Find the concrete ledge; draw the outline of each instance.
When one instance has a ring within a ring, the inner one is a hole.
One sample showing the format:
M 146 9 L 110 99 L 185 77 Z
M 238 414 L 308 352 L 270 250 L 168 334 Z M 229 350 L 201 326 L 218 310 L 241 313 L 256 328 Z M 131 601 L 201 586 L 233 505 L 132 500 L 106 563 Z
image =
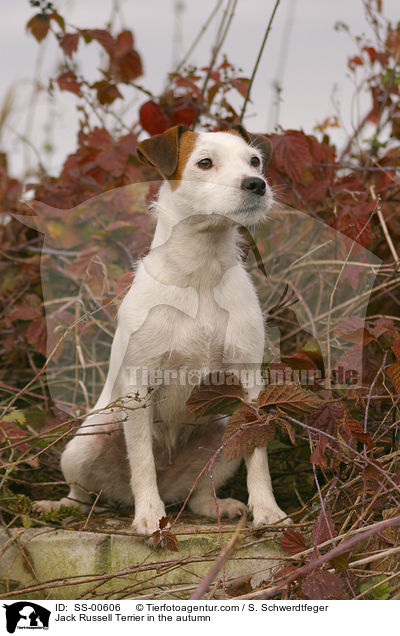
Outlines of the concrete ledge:
M 2 529 L 0 535 L 0 582 L 1 598 L 62 599 L 73 599 L 80 597 L 105 599 L 136 598 L 140 596 L 166 598 L 188 598 L 193 589 L 204 576 L 220 552 L 221 547 L 220 538 L 215 525 L 180 524 L 176 530 L 179 552 L 174 552 L 164 549 L 154 551 L 144 539 L 130 534 L 128 529 L 100 532 L 91 531 L 59 530 L 49 527 L 25 529 L 21 528 Z M 256 587 L 262 581 L 270 578 L 271 570 L 277 566 L 280 554 L 279 545 L 274 534 L 265 535 L 256 541 L 250 530 L 245 531 L 241 547 L 226 564 L 226 578 L 228 585 L 245 577 L 250 587 Z M 223 542 L 227 543 L 232 534 L 233 526 L 224 526 Z

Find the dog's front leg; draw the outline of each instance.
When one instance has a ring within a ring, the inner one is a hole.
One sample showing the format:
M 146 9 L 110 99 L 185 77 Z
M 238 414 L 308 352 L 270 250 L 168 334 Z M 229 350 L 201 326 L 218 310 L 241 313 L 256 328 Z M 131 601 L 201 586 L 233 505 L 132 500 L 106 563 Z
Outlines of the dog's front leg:
M 253 514 L 254 524 L 256 527 L 270 524 L 279 521 L 288 516 L 278 507 L 273 493 L 268 463 L 267 451 L 265 447 L 257 447 L 252 454 L 245 458 L 247 473 L 247 485 L 249 496 L 248 505 Z
M 273 492 L 269 468 L 267 450 L 265 447 L 257 447 L 252 454 L 245 458 L 247 473 L 247 487 L 249 496 L 248 505 L 253 514 L 254 523 L 255 527 L 271 524 L 286 518 L 286 523 L 291 523 L 291 521 L 283 511 L 281 510 L 276 502 Z M 256 400 L 261 388 L 254 385 L 248 386 L 244 386 L 247 399 L 251 402 Z
M 148 402 L 144 402 L 145 390 L 141 390 L 138 395 L 144 399 L 142 404 L 137 402 L 124 425 L 124 430 L 131 473 L 131 484 L 135 505 L 135 514 L 132 528 L 138 533 L 149 535 L 159 528 L 158 522 L 165 514 L 165 508 L 158 491 L 156 470 L 152 446 L 152 407 Z

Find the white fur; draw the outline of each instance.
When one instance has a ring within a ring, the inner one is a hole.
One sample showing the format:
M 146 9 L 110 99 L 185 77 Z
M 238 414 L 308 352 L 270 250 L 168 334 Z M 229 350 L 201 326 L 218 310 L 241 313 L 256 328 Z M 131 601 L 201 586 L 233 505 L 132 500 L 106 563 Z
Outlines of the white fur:
M 91 494 L 102 491 L 102 496 L 127 504 L 135 503 L 134 530 L 148 535 L 158 528 L 159 519 L 165 515 L 164 500 L 175 501 L 184 499 L 201 469 L 219 445 L 224 423 L 213 423 L 210 417 L 197 421 L 184 406 L 193 387 L 173 381 L 167 386 L 151 386 L 138 375 L 132 379 L 132 367 L 178 371 L 187 368 L 208 370 L 260 368 L 264 349 L 264 321 L 254 287 L 239 257 L 238 224 L 250 225 L 263 221 L 272 204 L 272 195 L 267 183 L 264 197 L 240 189 L 244 177 L 261 177 L 261 169 L 250 166 L 250 158 L 261 153 L 236 135 L 225 133 L 199 133 L 192 153 L 187 161 L 182 178 L 175 189 L 169 181 L 163 182 L 153 209 L 158 219 L 150 253 L 138 264 L 134 281 L 120 308 L 117 328 L 112 347 L 108 377 L 97 403 L 77 434 L 68 444 L 62 456 L 62 470 L 71 487 L 69 496 L 60 503 L 77 503 L 84 507 L 90 505 Z M 274 522 L 286 516 L 276 504 L 272 491 L 266 449 L 257 448 L 247 459 L 249 502 L 256 526 Z M 194 513 L 216 517 L 215 503 L 209 479 L 206 473 L 200 480 L 188 504 Z M 227 463 L 221 452 L 214 466 L 213 475 L 217 489 L 233 474 L 238 465 L 237 461 Z M 219 514 L 232 517 L 244 511 L 245 505 L 233 499 L 218 500 Z M 196 162 L 206 157 L 213 158 L 213 168 L 201 171 Z M 260 388 L 248 387 L 248 399 L 255 399 Z M 38 501 L 37 509 L 47 509 L 59 504 Z M 172 452 L 176 456 L 171 467 L 169 456 Z

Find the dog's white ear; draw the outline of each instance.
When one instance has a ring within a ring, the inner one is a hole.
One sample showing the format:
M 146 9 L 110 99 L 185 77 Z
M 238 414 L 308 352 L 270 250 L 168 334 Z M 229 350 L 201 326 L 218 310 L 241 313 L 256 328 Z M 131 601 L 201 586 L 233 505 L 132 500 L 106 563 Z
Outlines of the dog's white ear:
M 164 178 L 171 178 L 176 171 L 178 166 L 179 150 L 179 142 L 181 135 L 188 129 L 184 126 L 178 125 L 167 130 L 161 134 L 155 135 L 150 138 L 143 141 L 138 145 L 137 151 L 137 155 L 140 161 L 157 169 Z
M 234 128 L 247 143 L 255 147 L 261 151 L 263 155 L 264 159 L 264 170 L 269 162 L 271 158 L 273 150 L 272 145 L 270 141 L 266 136 L 259 134 L 252 134 L 247 131 L 244 127 L 239 124 L 234 127 Z

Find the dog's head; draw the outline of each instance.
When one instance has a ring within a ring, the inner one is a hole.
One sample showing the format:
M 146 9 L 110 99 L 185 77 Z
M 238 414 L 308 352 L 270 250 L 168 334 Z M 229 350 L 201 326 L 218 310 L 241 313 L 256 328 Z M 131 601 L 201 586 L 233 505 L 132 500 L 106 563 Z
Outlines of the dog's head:
M 272 205 L 273 199 L 271 190 L 264 175 L 265 169 L 272 152 L 271 142 L 265 137 L 260 135 L 251 135 L 240 126 L 228 132 L 191 132 L 180 126 L 175 126 L 162 134 L 154 136 L 140 143 L 138 147 L 138 156 L 141 161 L 156 168 L 167 182 L 163 187 L 163 196 L 171 197 L 170 205 L 174 210 L 177 221 L 192 215 L 219 215 L 243 225 L 251 225 L 265 218 Z

